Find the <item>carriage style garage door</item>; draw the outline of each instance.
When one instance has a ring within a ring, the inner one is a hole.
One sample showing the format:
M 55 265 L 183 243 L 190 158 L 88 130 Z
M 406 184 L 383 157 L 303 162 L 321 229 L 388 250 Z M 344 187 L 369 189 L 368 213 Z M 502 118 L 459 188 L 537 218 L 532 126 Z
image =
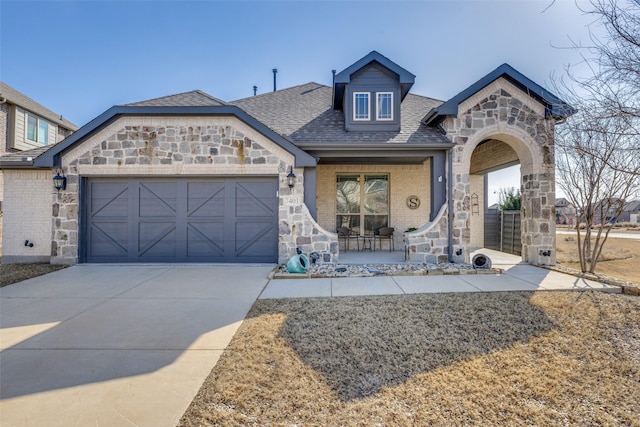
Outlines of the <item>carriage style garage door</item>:
M 256 178 L 235 177 L 214 179 L 199 178 L 141 179 L 87 179 L 84 216 L 83 262 L 277 262 L 278 216 L 277 178 Z

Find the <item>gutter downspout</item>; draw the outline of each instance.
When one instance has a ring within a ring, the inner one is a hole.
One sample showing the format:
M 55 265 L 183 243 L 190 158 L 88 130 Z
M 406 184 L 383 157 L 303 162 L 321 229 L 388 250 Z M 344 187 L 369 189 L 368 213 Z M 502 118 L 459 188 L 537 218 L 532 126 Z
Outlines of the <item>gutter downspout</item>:
M 453 210 L 452 212 L 453 204 L 452 196 L 453 192 L 452 190 L 453 184 L 453 175 L 452 170 L 453 158 L 452 154 L 453 147 L 450 147 L 447 151 L 446 155 L 447 157 L 447 165 L 448 169 L 447 174 L 448 175 L 447 182 L 448 180 L 447 187 L 448 221 L 448 259 L 451 264 L 453 261 L 453 248 L 452 244 L 453 238 Z

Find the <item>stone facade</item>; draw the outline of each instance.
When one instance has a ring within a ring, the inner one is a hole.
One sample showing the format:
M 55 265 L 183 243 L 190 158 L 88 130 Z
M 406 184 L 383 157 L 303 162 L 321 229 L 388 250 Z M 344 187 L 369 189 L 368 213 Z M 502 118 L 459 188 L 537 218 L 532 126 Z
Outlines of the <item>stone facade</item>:
M 555 178 L 553 134 L 553 120 L 545 118 L 544 106 L 540 104 L 504 79 L 499 79 L 460 104 L 457 117 L 448 118 L 441 124 L 447 135 L 456 145 L 452 151 L 452 197 L 453 227 L 452 252 L 454 261 L 468 262 L 471 245 L 471 183 L 470 172 L 472 151 L 482 142 L 491 139 L 501 141 L 511 146 L 518 155 L 521 167 L 522 219 L 523 260 L 534 265 L 544 265 L 555 264 Z M 433 258 L 434 248 L 421 242 L 431 232 L 438 243 L 442 243 L 445 236 L 436 239 L 433 229 L 446 232 L 446 226 L 434 224 L 418 233 L 412 233 L 408 241 L 412 261 L 420 261 Z M 447 219 L 443 216 L 439 221 L 446 223 Z
M 279 180 L 279 262 L 286 262 L 299 246 L 306 253 L 313 251 L 321 253 L 321 261 L 330 262 L 337 258 L 337 235 L 326 232 L 315 223 L 304 203 L 303 169 L 294 169 L 298 181 L 292 190 L 287 186 L 286 177 L 294 160 L 293 155 L 234 117 L 124 117 L 109 125 L 63 156 L 62 164 L 67 180 L 67 189 L 57 194 L 53 207 L 53 228 L 51 252 L 52 263 L 78 263 L 78 225 L 80 206 L 80 181 L 82 177 L 117 176 L 241 176 L 253 175 L 277 176 Z
M 416 231 L 405 233 L 405 249 L 408 257 L 408 261 L 412 262 L 427 263 L 431 264 L 444 262 L 448 262 L 448 225 L 447 206 L 445 205 L 441 209 L 433 221 L 426 224 Z

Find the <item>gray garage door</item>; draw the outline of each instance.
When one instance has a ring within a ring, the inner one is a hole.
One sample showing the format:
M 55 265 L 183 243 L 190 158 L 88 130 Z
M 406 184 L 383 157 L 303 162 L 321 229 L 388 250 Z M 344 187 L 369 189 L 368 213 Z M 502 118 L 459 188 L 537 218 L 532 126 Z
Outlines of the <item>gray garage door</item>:
M 89 179 L 86 184 L 82 254 L 84 262 L 277 262 L 278 217 L 277 178 L 243 178 L 235 177 L 220 179 Z

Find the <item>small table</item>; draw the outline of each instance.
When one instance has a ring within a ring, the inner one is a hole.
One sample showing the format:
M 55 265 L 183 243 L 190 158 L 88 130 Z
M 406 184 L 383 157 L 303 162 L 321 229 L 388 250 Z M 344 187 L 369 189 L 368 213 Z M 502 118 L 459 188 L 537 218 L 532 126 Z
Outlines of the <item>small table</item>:
M 362 241 L 361 251 L 367 251 L 365 250 L 371 251 L 375 250 L 375 246 L 374 235 L 362 235 L 359 237 L 363 240 Z

